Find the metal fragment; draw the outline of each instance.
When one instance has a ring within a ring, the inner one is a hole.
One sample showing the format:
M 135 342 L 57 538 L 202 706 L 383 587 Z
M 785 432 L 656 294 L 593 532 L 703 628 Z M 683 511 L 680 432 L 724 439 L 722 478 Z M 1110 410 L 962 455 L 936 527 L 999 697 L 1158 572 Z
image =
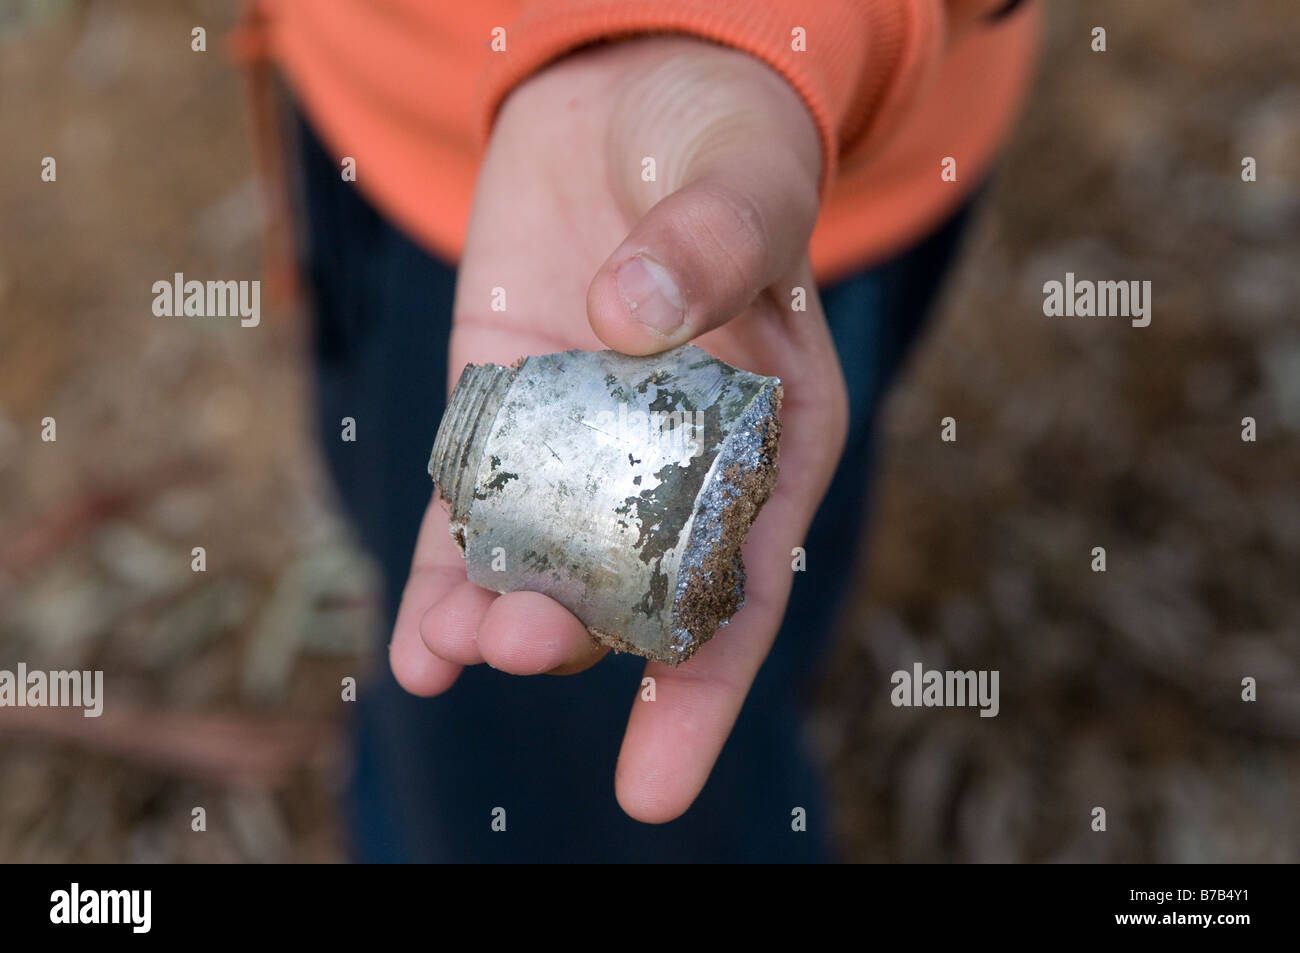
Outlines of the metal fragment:
M 743 604 L 745 575 L 738 549 L 777 479 L 781 381 L 733 368 L 691 345 L 649 357 L 631 357 L 613 352 L 571 351 L 527 358 L 516 366 L 472 365 L 464 370 L 443 417 L 430 458 L 429 472 L 451 511 L 450 532 L 466 557 L 471 582 L 498 592 L 541 591 L 573 611 L 596 639 L 617 649 L 676 664 L 690 657 Z

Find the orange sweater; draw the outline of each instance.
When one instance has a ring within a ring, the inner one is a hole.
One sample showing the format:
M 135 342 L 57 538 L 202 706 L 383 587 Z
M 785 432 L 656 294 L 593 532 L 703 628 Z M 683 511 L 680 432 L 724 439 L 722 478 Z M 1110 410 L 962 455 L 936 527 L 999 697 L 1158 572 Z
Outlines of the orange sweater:
M 495 111 L 511 88 L 546 64 L 587 42 L 652 31 L 687 33 L 745 50 L 782 73 L 805 100 L 824 140 L 823 207 L 810 243 L 813 266 L 823 281 L 886 256 L 920 237 L 954 209 L 986 172 L 1031 80 L 1039 14 L 1032 0 L 1002 19 L 992 17 L 1008 0 L 254 0 L 236 41 L 246 55 L 268 55 L 278 64 L 328 149 L 357 159 L 358 186 L 379 209 L 433 253 L 454 261 L 461 250 L 478 166 Z M 940 178 L 944 157 L 956 159 L 956 182 Z M 504 27 L 505 51 L 492 49 L 496 27 Z

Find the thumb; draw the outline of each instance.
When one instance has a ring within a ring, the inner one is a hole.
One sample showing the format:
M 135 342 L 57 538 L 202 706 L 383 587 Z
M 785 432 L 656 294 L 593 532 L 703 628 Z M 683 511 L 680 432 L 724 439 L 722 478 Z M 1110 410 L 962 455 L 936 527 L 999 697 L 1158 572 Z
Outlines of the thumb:
M 607 346 L 626 354 L 651 354 L 677 346 L 723 324 L 744 311 L 762 291 L 791 272 L 803 258 L 817 213 L 820 154 L 815 126 L 796 93 L 755 60 L 753 68 L 768 74 L 737 93 L 748 101 L 719 110 L 696 110 L 689 124 L 675 125 L 670 155 L 691 157 L 684 162 L 666 162 L 677 178 L 667 195 L 646 211 L 594 277 L 588 291 L 588 316 L 594 332 Z M 739 124 L 734 119 L 742 109 L 750 120 Z M 636 208 L 634 197 L 624 207 Z

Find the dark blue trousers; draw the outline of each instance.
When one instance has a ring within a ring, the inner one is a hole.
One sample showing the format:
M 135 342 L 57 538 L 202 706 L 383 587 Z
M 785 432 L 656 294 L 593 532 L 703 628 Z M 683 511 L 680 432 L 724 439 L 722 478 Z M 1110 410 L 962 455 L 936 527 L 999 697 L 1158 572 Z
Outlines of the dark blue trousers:
M 801 706 L 826 651 L 841 597 L 858 570 L 853 559 L 862 537 L 875 410 L 924 318 L 966 218 L 966 209 L 930 237 L 892 260 L 820 291 L 848 384 L 852 424 L 844 457 L 807 538 L 808 570 L 796 574 L 786 620 L 702 795 L 682 818 L 664 825 L 645 825 L 627 818 L 616 804 L 613 779 L 617 753 L 645 661 L 613 654 L 585 673 L 566 677 L 511 677 L 481 665 L 466 669 L 448 694 L 429 700 L 409 696 L 396 684 L 380 651 L 381 664 L 363 684 L 352 725 L 352 766 L 346 804 L 353 856 L 360 861 L 822 861 L 836 858 L 822 777 L 803 740 Z M 425 467 L 444 405 L 455 269 L 426 253 L 370 206 L 299 118 L 299 245 L 314 310 L 315 381 L 321 446 L 344 506 L 384 571 L 386 620 L 391 628 L 431 486 Z M 338 439 L 344 415 L 357 419 L 357 442 Z M 805 808 L 807 831 L 792 831 L 792 810 Z M 506 810 L 506 831 L 491 828 L 496 807 Z

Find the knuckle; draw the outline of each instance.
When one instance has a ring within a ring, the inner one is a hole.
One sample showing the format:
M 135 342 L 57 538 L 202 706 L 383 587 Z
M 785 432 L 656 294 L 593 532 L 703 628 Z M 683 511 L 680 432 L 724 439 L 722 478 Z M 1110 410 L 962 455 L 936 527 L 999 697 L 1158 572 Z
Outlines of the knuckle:
M 703 187 L 699 227 L 712 246 L 714 260 L 723 264 L 729 272 L 733 282 L 744 289 L 751 296 L 761 290 L 766 269 L 769 245 L 767 224 L 761 207 L 757 200 L 747 192 L 722 182 L 713 182 Z

